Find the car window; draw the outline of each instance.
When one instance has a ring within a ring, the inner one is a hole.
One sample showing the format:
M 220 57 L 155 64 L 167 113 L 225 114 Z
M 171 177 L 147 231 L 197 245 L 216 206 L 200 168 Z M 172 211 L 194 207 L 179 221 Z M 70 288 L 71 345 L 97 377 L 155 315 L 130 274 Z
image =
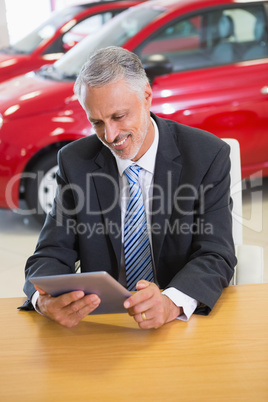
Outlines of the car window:
M 53 54 L 53 58 L 55 57 L 55 53 L 64 53 L 74 46 L 89 34 L 92 34 L 100 29 L 105 23 L 118 14 L 122 11 L 115 10 L 113 11 L 105 12 L 90 16 L 81 21 L 74 25 L 70 25 L 70 29 L 58 38 L 51 46 L 47 48 L 44 54 L 46 55 Z
M 233 63 L 241 61 L 267 57 L 268 53 L 267 32 L 267 25 L 265 21 L 265 13 L 262 5 L 240 7 L 240 6 L 223 9 L 217 9 L 184 19 L 177 20 L 166 26 L 150 37 L 145 40 L 135 51 L 144 62 L 148 57 L 159 53 L 166 57 L 172 64 L 174 72 Z
M 173 25 L 169 26 L 163 31 L 153 40 L 148 42 L 143 49 L 141 55 L 148 55 L 158 53 L 166 53 L 182 51 L 188 51 L 192 49 L 197 49 L 199 46 L 199 37 L 200 17 L 194 17 L 194 18 L 177 22 Z
M 63 43 L 68 44 L 66 43 L 76 42 L 80 41 L 83 38 L 88 35 L 93 33 L 99 29 L 100 29 L 102 25 L 111 19 L 116 13 L 111 12 L 109 11 L 110 12 L 105 12 L 101 14 L 94 15 L 82 21 L 81 21 L 77 24 L 69 31 L 63 35 Z
M 111 45 L 118 46 L 122 46 L 130 39 L 140 31 L 151 21 L 164 12 L 164 9 L 158 9 L 148 7 L 144 8 L 136 8 L 134 7 L 124 14 L 124 17 L 116 21 L 109 31 L 109 35 L 104 35 L 101 42 L 98 47 L 105 47 Z
M 64 50 L 67 51 L 79 42 L 88 35 L 92 34 L 97 31 L 107 22 L 123 10 L 117 10 L 113 11 L 104 12 L 100 14 L 94 15 L 87 18 L 77 24 L 69 31 L 63 35 L 62 39 Z

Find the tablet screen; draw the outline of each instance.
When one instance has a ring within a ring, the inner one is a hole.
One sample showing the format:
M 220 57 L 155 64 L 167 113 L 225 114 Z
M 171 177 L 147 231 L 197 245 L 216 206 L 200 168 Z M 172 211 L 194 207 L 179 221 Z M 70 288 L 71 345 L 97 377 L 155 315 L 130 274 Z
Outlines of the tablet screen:
M 81 290 L 85 292 L 85 294 L 97 294 L 101 300 L 100 305 L 91 314 L 125 313 L 128 311 L 122 306 L 125 299 L 131 296 L 131 293 L 118 282 L 108 273 L 104 271 L 100 271 L 98 272 L 80 273 L 74 274 L 31 277 L 30 281 L 42 289 L 47 293 L 55 297 L 65 293 L 77 290 Z

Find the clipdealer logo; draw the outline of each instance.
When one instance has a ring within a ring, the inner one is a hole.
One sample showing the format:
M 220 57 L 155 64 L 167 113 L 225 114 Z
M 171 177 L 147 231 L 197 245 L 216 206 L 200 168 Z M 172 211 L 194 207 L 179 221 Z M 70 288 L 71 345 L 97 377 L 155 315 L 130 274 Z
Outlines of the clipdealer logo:
M 59 196 L 57 204 L 61 206 L 56 211 L 58 225 L 63 224 L 63 216 L 73 217 L 86 206 L 86 213 L 90 215 L 98 215 L 101 213 L 107 213 L 114 208 L 119 203 L 120 197 L 120 190 L 118 184 L 111 176 L 99 173 L 97 174 L 88 174 L 86 180 L 86 190 L 81 188 L 75 184 L 68 184 L 64 186 L 59 186 L 56 196 L 56 202 Z M 205 186 L 198 189 L 191 185 L 178 186 L 173 193 L 171 189 L 171 172 L 167 172 L 167 195 L 161 186 L 154 185 L 154 194 L 153 198 L 158 200 L 158 209 L 154 210 L 153 214 L 162 214 L 166 212 L 171 213 L 173 207 L 182 215 L 192 215 L 198 212 L 199 216 L 204 213 L 206 204 L 206 194 L 214 185 Z M 237 222 L 241 225 L 255 232 L 261 232 L 263 227 L 263 191 L 262 187 L 263 183 L 262 172 L 259 171 L 246 180 L 231 185 L 231 194 L 232 198 L 238 197 L 241 192 L 247 203 L 247 207 L 245 213 L 241 213 L 241 208 L 236 208 L 237 202 L 235 202 L 235 207 L 232 211 L 233 220 Z M 44 212 L 40 205 L 36 208 L 31 209 L 17 208 L 16 204 L 13 200 L 13 194 L 14 190 L 22 180 L 34 180 L 37 186 L 36 193 L 38 193 L 38 185 L 46 174 L 43 172 L 34 173 L 29 171 L 24 173 L 15 175 L 9 182 L 5 190 L 5 196 L 8 208 L 14 210 L 19 214 L 25 216 L 29 216 L 33 214 L 43 214 Z M 101 178 L 108 181 L 113 192 L 112 203 L 108 205 L 105 210 L 94 210 L 90 204 L 90 193 L 92 190 L 92 180 L 95 177 Z M 65 208 L 61 202 L 65 193 L 71 191 L 76 201 L 76 205 L 71 209 Z M 200 202 L 199 211 L 191 210 L 184 209 L 185 202 L 197 199 L 199 197 Z M 181 233 L 187 230 L 193 232 L 193 228 L 191 229 L 180 226 Z M 149 208 L 149 203 L 154 200 L 148 200 L 145 204 L 145 209 Z M 54 182 L 50 184 L 54 192 L 56 187 Z M 200 219 L 199 224 L 200 230 L 206 230 L 202 227 Z M 119 230 L 110 228 L 111 232 Z M 89 228 L 89 233 L 95 229 Z M 104 229 L 99 228 L 99 232 L 104 231 Z M 157 232 L 158 228 L 151 228 Z
M 176 220 L 173 224 L 167 218 L 164 222 L 164 226 L 158 223 L 147 224 L 147 231 L 153 235 L 167 234 L 176 235 L 198 235 L 213 235 L 213 225 L 203 219 L 198 219 L 194 222 L 189 223 L 187 222 L 180 223 L 180 220 Z M 122 227 L 118 223 L 105 219 L 104 223 L 99 222 L 97 223 L 95 222 L 91 224 L 88 222 L 80 222 L 77 224 L 76 219 L 68 218 L 65 223 L 66 230 L 68 235 L 72 233 L 73 235 L 85 236 L 88 240 L 93 236 L 97 235 L 101 236 L 105 235 L 109 235 L 115 238 L 115 239 L 122 238 L 123 234 L 122 231 Z

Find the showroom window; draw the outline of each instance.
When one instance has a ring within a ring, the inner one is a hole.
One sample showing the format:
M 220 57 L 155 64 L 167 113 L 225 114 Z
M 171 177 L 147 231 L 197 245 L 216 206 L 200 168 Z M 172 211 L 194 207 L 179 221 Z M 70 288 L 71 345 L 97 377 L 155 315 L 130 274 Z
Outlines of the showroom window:
M 160 53 L 172 62 L 174 72 L 219 65 L 234 63 L 242 61 L 262 58 L 267 57 L 268 53 L 267 38 L 267 27 L 264 10 L 261 5 L 254 6 L 219 9 L 193 16 L 183 20 L 177 20 L 144 42 L 136 51 L 142 60 L 148 59 L 148 56 Z

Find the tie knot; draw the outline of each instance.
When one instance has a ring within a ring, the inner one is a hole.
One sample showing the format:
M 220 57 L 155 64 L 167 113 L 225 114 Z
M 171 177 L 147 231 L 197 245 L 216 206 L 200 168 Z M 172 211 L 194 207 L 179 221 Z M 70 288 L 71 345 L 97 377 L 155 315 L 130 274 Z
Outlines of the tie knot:
M 141 169 L 138 165 L 132 165 L 127 168 L 126 168 L 124 172 L 126 175 L 129 185 L 137 183 L 139 183 L 139 173 Z

